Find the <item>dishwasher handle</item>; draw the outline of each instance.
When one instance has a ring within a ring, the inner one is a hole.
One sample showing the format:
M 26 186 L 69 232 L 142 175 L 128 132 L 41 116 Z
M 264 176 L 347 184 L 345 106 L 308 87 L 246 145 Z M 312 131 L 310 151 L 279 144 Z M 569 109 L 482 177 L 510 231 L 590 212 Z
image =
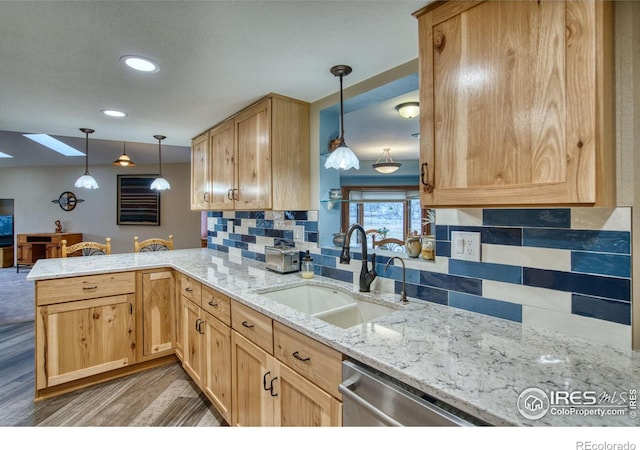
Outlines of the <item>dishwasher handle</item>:
M 386 425 L 391 426 L 403 426 L 402 424 L 361 397 L 354 392 L 356 387 L 357 377 L 346 379 L 338 386 L 339 392 L 345 397 L 358 405 L 374 416 Z

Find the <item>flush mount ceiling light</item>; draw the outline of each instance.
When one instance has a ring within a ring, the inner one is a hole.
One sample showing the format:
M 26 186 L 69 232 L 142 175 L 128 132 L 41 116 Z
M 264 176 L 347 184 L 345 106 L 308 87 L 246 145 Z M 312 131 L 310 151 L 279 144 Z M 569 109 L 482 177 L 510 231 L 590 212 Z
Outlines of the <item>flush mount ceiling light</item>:
M 80 128 L 81 132 L 85 133 L 85 174 L 77 179 L 75 183 L 75 187 L 79 188 L 92 189 L 98 189 L 99 187 L 95 179 L 90 175 L 88 167 L 88 158 L 89 154 L 88 147 L 88 135 L 95 131 L 92 129 L 84 128 Z
M 127 116 L 127 113 L 120 111 L 116 110 L 104 109 L 100 111 L 105 115 L 109 116 L 110 117 L 116 117 L 118 118 Z
M 158 140 L 159 156 L 159 172 L 158 176 L 152 183 L 150 187 L 152 189 L 161 191 L 170 189 L 170 185 L 167 180 L 162 177 L 162 171 L 161 173 L 162 168 L 161 159 L 161 141 L 167 137 L 160 135 L 154 135 L 154 138 Z
M 419 116 L 419 102 L 407 102 L 397 105 L 395 108 L 402 117 L 409 119 Z
M 357 157 L 353 152 L 346 144 L 344 140 L 344 123 L 343 100 L 343 77 L 351 73 L 353 68 L 345 65 L 338 65 L 331 68 L 330 71 L 334 76 L 338 76 L 340 79 L 340 117 L 341 131 L 340 142 L 337 148 L 331 152 L 325 163 L 325 168 L 329 169 L 330 168 L 347 170 L 352 168 L 359 169 L 359 161 Z
M 150 59 L 139 56 L 133 55 L 125 55 L 120 58 L 120 61 L 127 65 L 129 67 L 135 70 L 150 73 L 154 73 L 159 71 L 159 65 Z
M 390 148 L 384 148 L 383 152 L 376 162 L 372 165 L 374 169 L 380 173 L 387 174 L 393 173 L 399 169 L 402 163 L 394 162 L 390 155 Z
M 136 164 L 130 158 L 126 153 L 126 142 L 123 142 L 123 154 L 119 156 L 119 158 L 113 162 L 113 165 L 124 167 L 134 167 Z

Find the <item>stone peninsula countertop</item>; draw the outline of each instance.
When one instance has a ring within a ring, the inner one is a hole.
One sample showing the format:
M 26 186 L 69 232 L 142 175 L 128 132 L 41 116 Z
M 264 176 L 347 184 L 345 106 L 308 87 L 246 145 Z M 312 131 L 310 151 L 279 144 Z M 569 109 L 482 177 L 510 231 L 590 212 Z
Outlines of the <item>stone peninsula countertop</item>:
M 282 275 L 265 270 L 264 263 L 247 259 L 235 259 L 224 253 L 208 249 L 189 249 L 165 252 L 118 254 L 77 258 L 39 259 L 26 278 L 33 281 L 114 272 L 171 267 L 347 355 L 493 425 L 502 426 L 639 426 L 640 422 L 629 400 L 640 387 L 640 353 L 597 344 L 509 321 L 415 299 L 394 312 L 368 323 L 344 329 L 296 311 L 256 293 L 265 288 L 305 283 L 298 273 Z M 531 387 L 547 392 L 574 393 L 574 413 L 560 415 L 553 404 L 542 418 L 531 420 L 520 414 L 517 407 L 520 394 Z M 357 286 L 317 276 L 309 282 L 336 286 L 357 293 Z M 373 292 L 365 295 L 375 302 L 392 302 L 399 305 L 399 295 Z M 594 395 L 598 395 L 602 415 L 589 408 L 575 407 L 577 400 L 588 405 Z M 614 416 L 612 411 L 625 413 Z

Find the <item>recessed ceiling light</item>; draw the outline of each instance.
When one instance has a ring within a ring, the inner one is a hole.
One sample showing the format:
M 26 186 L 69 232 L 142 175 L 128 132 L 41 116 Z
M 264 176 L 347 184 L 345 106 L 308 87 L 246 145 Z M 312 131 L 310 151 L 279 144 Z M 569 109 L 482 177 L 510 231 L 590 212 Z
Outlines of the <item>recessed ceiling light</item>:
M 0 158 L 13 158 L 13 156 L 7 154 L 2 152 L 0 152 Z
M 158 72 L 159 68 L 158 64 L 151 60 L 143 57 L 131 55 L 125 55 L 120 58 L 120 62 L 121 61 L 129 67 L 139 71 L 146 72 Z
M 66 144 L 46 134 L 24 134 L 22 135 L 32 140 L 65 156 L 84 156 L 85 154 Z
M 126 117 L 127 115 L 127 113 L 120 111 L 116 110 L 105 109 L 101 110 L 101 112 L 106 115 L 112 117 Z

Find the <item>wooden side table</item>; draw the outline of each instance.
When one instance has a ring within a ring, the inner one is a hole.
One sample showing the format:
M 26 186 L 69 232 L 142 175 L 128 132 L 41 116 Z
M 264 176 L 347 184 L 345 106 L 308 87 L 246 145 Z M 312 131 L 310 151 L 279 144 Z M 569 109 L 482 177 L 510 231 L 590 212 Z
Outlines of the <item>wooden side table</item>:
M 12 267 L 14 264 L 14 246 L 9 246 L 7 247 L 0 247 L 0 267 L 5 268 Z
M 32 266 L 38 259 L 55 258 L 61 257 L 61 241 L 66 239 L 68 247 L 69 246 L 82 241 L 83 237 L 82 233 L 27 233 L 27 234 L 17 234 L 18 245 L 17 272 L 19 272 L 20 267 Z

